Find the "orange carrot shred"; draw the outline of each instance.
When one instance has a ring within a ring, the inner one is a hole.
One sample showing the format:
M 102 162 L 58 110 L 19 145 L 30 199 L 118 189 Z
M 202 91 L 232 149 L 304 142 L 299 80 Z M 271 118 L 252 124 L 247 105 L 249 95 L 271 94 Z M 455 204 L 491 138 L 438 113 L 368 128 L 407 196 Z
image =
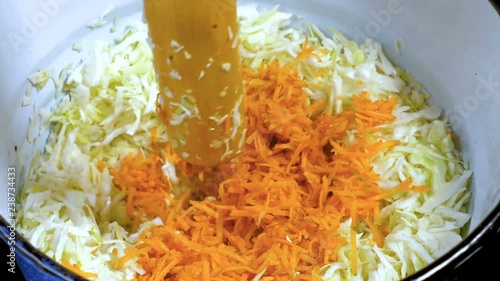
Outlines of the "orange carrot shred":
M 102 173 L 104 171 L 105 167 L 104 161 L 103 163 L 101 160 L 98 160 L 97 165 L 97 167 L 99 171 L 100 172 Z
M 68 261 L 64 259 L 61 260 L 62 265 L 68 269 L 76 274 L 85 278 L 96 278 L 98 275 L 94 273 L 86 272 L 82 270 L 81 269 L 79 265 L 74 265 L 72 264 Z
M 351 257 L 350 259 L 352 271 L 353 274 L 357 274 L 357 264 L 358 258 L 357 249 L 357 245 L 356 232 L 352 229 L 350 229 L 351 247 Z
M 382 234 L 379 230 L 379 227 L 369 220 L 366 220 L 366 222 L 372 232 L 375 243 L 380 247 L 384 246 L 383 245 L 383 241 Z
M 365 222 L 372 233 L 374 242 L 381 247 L 388 232 L 380 217 L 383 201 L 399 192 L 427 192 L 426 186 L 413 186 L 410 178 L 391 190 L 379 187 L 380 177 L 373 169 L 371 162 L 373 157 L 398 145 L 397 141 L 379 141 L 372 138 L 369 133 L 379 130 L 378 126 L 395 121 L 393 111 L 398 102 L 397 97 L 373 101 L 367 91 L 354 96 L 352 106 L 333 116 L 322 111 L 325 101 L 314 101 L 311 106 L 308 94 L 302 90 L 307 84 L 300 78 L 297 63 L 309 56 L 319 58 L 314 52 L 321 54 L 326 51 L 310 46 L 307 38 L 294 63 L 282 65 L 277 60 L 268 64 L 262 63 L 259 70 L 241 69 L 246 80 L 245 119 L 247 132 L 243 150 L 234 160 L 209 169 L 202 169 L 189 165 L 176 155 L 170 146 L 162 147 L 158 142 L 158 128 L 152 131 L 153 152 L 130 154 L 123 158 L 119 169 L 110 169 L 114 184 L 126 194 L 126 210 L 133 222 L 133 229 L 137 230 L 141 221 L 159 217 L 164 224 L 146 229 L 138 238 L 139 242 L 132 248 L 127 249 L 124 256 L 112 262 L 113 266 L 122 268 L 128 260 L 135 258 L 146 274 L 138 276 L 137 280 L 249 280 L 263 272 L 262 280 L 316 280 L 321 266 L 338 261 L 338 250 L 347 245 L 352 246 L 351 267 L 355 274 L 358 269 L 356 232 L 351 228 L 349 241 L 338 234 L 340 225 L 351 217 L 353 226 Z M 162 167 L 166 161 L 175 166 L 178 173 L 193 185 L 190 190 L 174 194 L 168 178 L 163 174 Z M 198 189 L 206 193 L 204 199 L 197 201 L 192 198 Z M 347 135 L 352 129 L 357 131 L 353 141 L 347 142 Z M 224 125 L 230 131 L 233 119 L 227 118 Z

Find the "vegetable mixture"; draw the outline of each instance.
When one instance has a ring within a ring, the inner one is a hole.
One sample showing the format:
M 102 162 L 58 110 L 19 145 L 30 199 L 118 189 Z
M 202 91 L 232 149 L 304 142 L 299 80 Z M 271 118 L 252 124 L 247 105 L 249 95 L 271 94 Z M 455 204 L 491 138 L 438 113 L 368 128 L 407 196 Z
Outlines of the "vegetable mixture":
M 292 27 L 293 16 L 277 9 L 262 11 L 248 5 L 238 9 L 241 32 L 241 51 L 246 92 L 244 102 L 246 135 L 243 150 L 235 159 L 214 168 L 202 168 L 189 165 L 174 153 L 163 123 L 157 113 L 158 90 L 146 24 L 138 23 L 129 29 L 114 43 L 95 41 L 78 67 L 70 69 L 61 87 L 64 91 L 55 107 L 40 111 L 51 131 L 44 151 L 33 158 L 20 201 L 19 230 L 33 245 L 75 273 L 93 280 L 399 280 L 424 267 L 461 241 L 461 232 L 469 220 L 467 205 L 472 193 L 467 186 L 471 175 L 454 143 L 455 136 L 438 108 L 427 103 L 430 96 L 417 82 L 387 59 L 379 43 L 369 40 L 361 44 L 350 41 L 334 29 L 329 37 L 312 24 L 300 29 Z M 232 116 L 224 116 L 217 120 L 231 131 Z

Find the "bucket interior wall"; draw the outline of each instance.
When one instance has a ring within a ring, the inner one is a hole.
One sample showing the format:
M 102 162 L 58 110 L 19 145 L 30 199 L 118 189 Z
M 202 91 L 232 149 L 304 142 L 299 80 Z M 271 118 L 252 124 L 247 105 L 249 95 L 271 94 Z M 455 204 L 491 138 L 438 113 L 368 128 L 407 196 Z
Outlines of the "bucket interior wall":
M 442 107 L 449 117 L 456 135 L 460 136 L 460 144 L 466 160 L 474 172 L 472 187 L 474 192 L 470 211 L 472 216 L 469 232 L 473 231 L 500 202 L 500 78 L 500 37 L 497 29 L 500 25 L 500 18 L 488 1 L 449 0 L 431 1 L 390 0 L 386 1 L 360 0 L 356 1 L 300 0 L 246 1 L 240 0 L 239 5 L 255 3 L 267 9 L 279 5 L 282 10 L 301 16 L 305 22 L 312 22 L 327 32 L 329 27 L 333 27 L 359 42 L 371 37 L 382 43 L 390 59 L 413 75 L 432 95 L 431 103 Z M 118 30 L 122 30 L 128 23 L 142 19 L 142 2 L 132 0 L 87 1 L 65 0 L 37 1 L 20 1 L 8 0 L 2 2 L 0 13 L 0 90 L 2 98 L 0 105 L 0 147 L 0 171 L 5 174 L 8 167 L 16 167 L 18 193 L 32 154 L 41 149 L 48 134 L 40 136 L 34 144 L 28 143 L 26 137 L 34 107 L 42 107 L 54 102 L 51 86 L 32 96 L 37 101 L 26 107 L 21 106 L 28 84 L 26 77 L 42 67 L 59 71 L 70 62 L 77 62 L 81 55 L 71 51 L 71 45 L 78 40 L 90 41 L 95 38 L 110 40 L 109 29 L 115 16 L 119 15 Z M 85 26 L 107 9 L 111 5 L 115 6 L 103 28 L 91 30 Z M 8 213 L 6 198 L 0 201 L 0 214 L 7 219 Z M 0 178 L 1 194 L 7 194 L 7 181 L 5 176 Z M 395 40 L 401 43 L 400 53 L 396 53 Z

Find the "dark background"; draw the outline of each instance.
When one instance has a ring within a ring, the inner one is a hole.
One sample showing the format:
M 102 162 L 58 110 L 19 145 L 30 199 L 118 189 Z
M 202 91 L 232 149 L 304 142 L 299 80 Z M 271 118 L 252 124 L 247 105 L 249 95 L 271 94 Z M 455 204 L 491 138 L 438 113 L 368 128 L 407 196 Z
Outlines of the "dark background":
M 436 279 L 436 281 L 500 281 L 500 233 L 495 235 L 490 235 L 484 242 L 482 249 L 470 258 L 465 261 L 454 271 L 449 273 L 445 279 Z M 7 280 L 24 281 L 25 280 L 20 270 L 16 267 L 15 275 L 7 271 L 8 267 L 7 262 L 8 247 L 0 238 L 0 276 L 8 276 Z M 500 0 L 492 0 L 491 2 L 500 6 Z M 2 280 L 6 280 L 3 277 Z

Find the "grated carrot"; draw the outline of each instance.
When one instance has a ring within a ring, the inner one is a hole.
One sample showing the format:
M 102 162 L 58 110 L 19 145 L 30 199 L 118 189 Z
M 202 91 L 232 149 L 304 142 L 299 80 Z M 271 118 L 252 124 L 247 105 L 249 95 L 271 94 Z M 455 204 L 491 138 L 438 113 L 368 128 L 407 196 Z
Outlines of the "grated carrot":
M 97 278 L 98 276 L 97 274 L 89 272 L 82 271 L 79 265 L 75 265 L 71 264 L 68 260 L 62 259 L 61 260 L 62 265 L 71 271 L 80 276 L 86 278 Z
M 105 163 L 100 160 L 98 160 L 97 163 L 97 169 L 100 170 L 98 171 L 102 173 L 104 171 L 105 167 Z
M 379 226 L 378 226 L 371 221 L 369 220 L 364 221 L 366 222 L 370 229 L 372 233 L 374 242 L 375 242 L 377 246 L 382 247 L 383 245 L 383 235 L 379 229 Z
M 310 56 L 314 57 L 315 58 L 320 62 L 322 61 L 320 57 L 316 54 L 313 52 L 318 49 L 315 46 L 309 47 L 309 38 L 306 38 L 304 43 L 303 43 L 301 51 L 297 56 L 295 60 L 295 64 L 297 64 L 305 59 Z M 320 49 L 317 50 L 321 53 L 322 53 Z
M 150 217 L 155 217 L 165 213 L 168 206 L 167 199 L 172 200 L 172 195 L 170 191 L 170 186 L 166 177 L 162 171 L 162 162 L 159 155 L 152 153 L 146 158 L 140 153 L 134 155 L 131 152 L 122 159 L 122 166 L 120 170 L 116 169 L 110 169 L 110 173 L 113 177 L 113 181 L 116 186 L 127 193 L 126 210 L 128 216 L 132 219 L 134 211 L 141 209 L 143 213 L 150 215 Z M 156 196 L 150 196 L 153 192 Z M 138 222 L 134 223 L 137 227 Z M 141 213 L 138 217 L 142 217 Z
M 372 101 L 368 93 L 364 92 L 354 96 L 352 108 L 345 108 L 340 114 L 333 116 L 321 111 L 324 101 L 311 102 L 303 89 L 306 85 L 300 78 L 296 63 L 282 66 L 276 60 L 268 65 L 262 64 L 259 71 L 243 68 L 246 85 L 245 109 L 247 134 L 242 153 L 234 160 L 210 169 L 194 167 L 182 161 L 169 146 L 154 150 L 147 155 L 140 154 L 124 156 L 120 169 L 109 169 L 115 184 L 127 194 L 127 211 L 132 218 L 135 214 L 134 230 L 140 220 L 160 217 L 165 224 L 149 228 L 140 235 L 138 244 L 126 250 L 125 256 L 113 261 L 114 266 L 123 267 L 127 259 L 138 258 L 137 263 L 146 271 L 137 280 L 249 280 L 263 273 L 261 280 L 313 280 L 323 265 L 337 261 L 339 249 L 348 244 L 352 249 L 351 264 L 353 272 L 357 272 L 357 253 L 355 231 L 351 229 L 349 242 L 338 234 L 340 225 L 351 217 L 353 226 L 365 222 L 371 230 L 375 244 L 382 246 L 388 232 L 380 218 L 380 209 L 385 199 L 403 191 L 426 192 L 427 188 L 413 185 L 410 178 L 395 188 L 387 190 L 379 187 L 380 177 L 371 167 L 371 159 L 377 154 L 392 149 L 399 142 L 374 140 L 369 134 L 380 126 L 394 121 L 393 111 L 398 102 L 396 97 L 385 100 Z M 167 178 L 163 174 L 161 168 L 164 161 L 174 164 L 179 172 L 193 184 L 192 190 L 199 190 L 214 196 L 199 201 L 193 200 L 193 191 L 176 194 L 175 201 Z M 314 54 L 314 49 L 306 38 L 296 62 Z M 353 129 L 357 132 L 353 143 L 346 141 L 347 133 Z M 156 128 L 153 133 L 153 143 L 159 142 Z M 231 122 L 228 117 L 224 126 L 230 131 Z
M 350 230 L 351 246 L 351 258 L 350 258 L 352 273 L 350 274 L 357 274 L 357 264 L 358 260 L 357 247 L 356 231 L 351 228 Z
M 224 126 L 225 124 L 225 130 L 226 132 L 230 132 L 232 128 L 230 127 L 232 127 L 231 123 L 232 125 L 231 117 L 227 117 L 225 120 Z

